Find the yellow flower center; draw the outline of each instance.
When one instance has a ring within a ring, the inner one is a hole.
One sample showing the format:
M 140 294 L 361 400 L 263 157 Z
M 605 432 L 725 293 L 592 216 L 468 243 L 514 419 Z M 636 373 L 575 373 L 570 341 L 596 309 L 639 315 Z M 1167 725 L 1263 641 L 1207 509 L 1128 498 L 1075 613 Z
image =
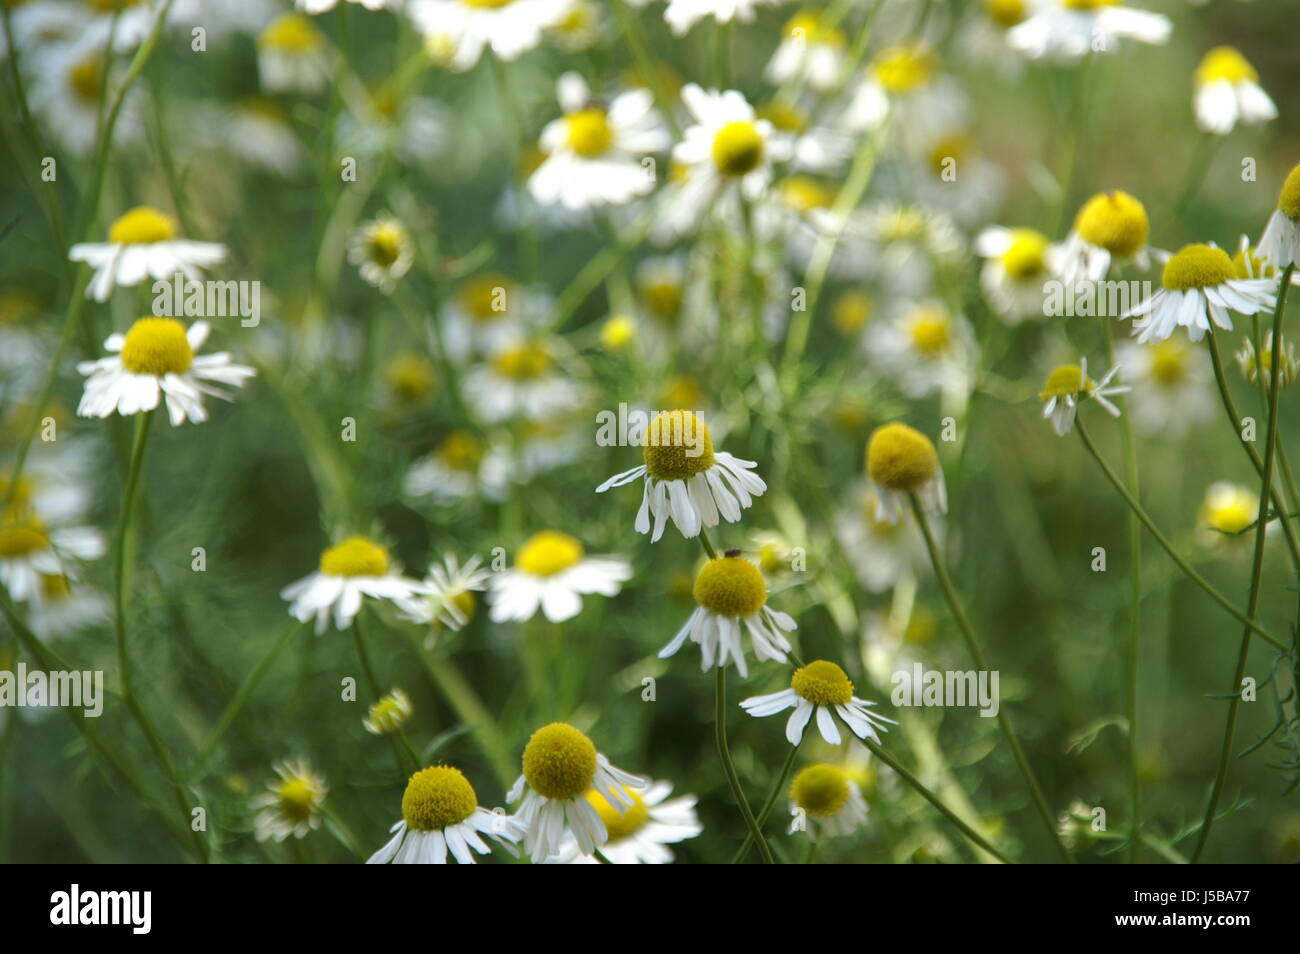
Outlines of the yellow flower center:
M 1079 211 L 1075 224 L 1076 232 L 1089 244 L 1102 248 L 1120 258 L 1132 257 L 1146 244 L 1149 232 L 1149 221 L 1143 204 L 1129 194 L 1117 190 L 1093 196 Z
M 1300 220 L 1300 164 L 1298 164 L 1289 172 L 1279 196 L 1278 208 L 1289 218 L 1294 221 Z
M 535 792 L 549 799 L 572 799 L 583 795 L 591 786 L 597 766 L 597 754 L 595 746 L 586 735 L 566 723 L 553 723 L 539 729 L 531 736 L 523 755 L 523 774 L 528 784 Z
M 1033 229 L 1017 228 L 1012 231 L 1008 246 L 999 259 L 1008 277 L 1016 281 L 1027 281 L 1043 273 L 1046 268 L 1046 256 L 1049 246 L 1047 237 Z
M 408 828 L 415 831 L 439 831 L 462 822 L 473 815 L 478 806 L 476 794 L 472 786 L 458 769 L 448 766 L 434 766 L 417 771 L 410 777 L 402 799 L 402 812 Z
M 844 46 L 846 42 L 843 33 L 835 28 L 824 25 L 821 14 L 814 11 L 801 11 L 789 20 L 783 29 L 783 36 L 787 39 L 796 39 L 808 44 L 821 44 L 837 46 Z
M 140 206 L 129 211 L 112 223 L 109 232 L 109 242 L 115 244 L 146 244 L 167 241 L 175 237 L 176 229 L 174 221 L 164 213 L 154 207 Z
M 997 26 L 1007 29 L 1020 23 L 1026 18 L 1027 13 L 1025 0 L 984 0 L 984 8 L 987 15 Z
M 1154 345 L 1151 355 L 1151 375 L 1158 384 L 1165 386 L 1173 386 L 1182 382 L 1187 377 L 1187 367 L 1189 348 L 1178 339 L 1171 338 Z
M 408 235 L 405 228 L 399 223 L 392 220 L 373 224 L 366 235 L 369 258 L 374 262 L 385 268 L 391 267 L 401 256 L 408 241 Z
M 888 93 L 895 94 L 911 92 L 930 82 L 937 68 L 937 57 L 927 46 L 891 46 L 882 51 L 871 65 L 878 80 Z
M 916 491 L 933 478 L 939 467 L 937 452 L 928 437 L 905 424 L 893 423 L 878 427 L 869 439 L 866 454 L 867 473 L 875 483 L 886 488 L 906 492 Z
M 503 276 L 497 274 L 489 273 L 467 282 L 460 290 L 459 299 L 461 306 L 474 320 L 482 322 L 494 321 L 506 315 L 509 309 L 508 300 L 513 289 L 511 282 Z
M 791 686 L 801 697 L 819 706 L 834 706 L 847 704 L 851 701 L 854 687 L 842 668 L 833 662 L 822 660 L 816 660 L 801 668 L 796 669 L 792 678 Z
M 1201 61 L 1195 73 L 1195 82 L 1200 85 L 1223 81 L 1234 84 L 1242 82 L 1258 82 L 1258 73 L 1236 48 L 1229 46 L 1219 46 L 1210 50 Z
M 801 133 L 808 127 L 808 118 L 806 114 L 795 106 L 785 103 L 773 101 L 760 106 L 755 110 L 758 117 L 767 121 L 777 130 L 789 133 Z
M 641 293 L 648 307 L 657 315 L 662 318 L 671 318 L 676 315 L 680 307 L 683 295 L 683 289 L 679 282 L 664 280 L 654 280 L 642 284 Z
M 634 320 L 628 315 L 616 315 L 608 319 L 602 326 L 600 336 L 602 345 L 608 350 L 615 352 L 625 349 L 635 338 L 636 328 Z
M 913 347 L 922 354 L 928 357 L 935 357 L 943 353 L 951 344 L 952 336 L 951 324 L 947 315 L 936 309 L 923 307 L 908 318 L 907 326 Z
M 472 472 L 476 471 L 484 455 L 483 443 L 469 431 L 458 430 L 450 433 L 434 452 L 434 456 L 449 468 L 461 472 Z
M 757 566 L 743 557 L 730 553 L 708 561 L 699 572 L 694 583 L 693 594 L 697 604 L 716 614 L 736 618 L 746 618 L 754 615 L 765 605 L 767 592 L 765 581 Z
M 659 413 L 650 423 L 643 454 L 649 475 L 658 480 L 684 480 L 710 469 L 714 463 L 714 447 L 708 427 L 698 416 L 689 411 L 679 409 Z
M 502 376 L 515 380 L 534 380 L 543 376 L 553 366 L 553 357 L 544 345 L 526 344 L 505 349 L 494 355 L 491 360 L 493 368 Z
M 1207 526 L 1222 533 L 1234 535 L 1239 533 L 1255 521 L 1258 513 L 1258 498 L 1245 488 L 1237 486 L 1219 486 L 1212 489 L 1202 508 L 1202 519 Z
M 1045 400 L 1055 397 L 1062 397 L 1075 395 L 1083 391 L 1092 384 L 1091 380 L 1084 378 L 1080 364 L 1069 364 L 1057 367 L 1049 375 L 1039 396 L 1041 400 Z
M 366 724 L 370 730 L 379 734 L 390 733 L 402 727 L 412 714 L 412 705 L 408 696 L 402 690 L 395 690 L 376 701 L 370 708 Z
M 806 176 L 796 175 L 784 179 L 780 185 L 780 195 L 785 204 L 796 211 L 805 213 L 815 209 L 831 208 L 837 194 L 833 188 Z
M 164 376 L 168 374 L 182 374 L 190 368 L 194 355 L 183 325 L 177 319 L 144 317 L 136 321 L 126 334 L 120 356 L 123 367 L 133 374 Z
M 42 596 L 48 601 L 55 602 L 67 599 L 71 594 L 70 582 L 65 576 L 54 574 L 41 574 L 40 581 Z
M 596 107 L 590 107 L 570 114 L 566 117 L 567 139 L 569 145 L 575 153 L 585 158 L 596 158 L 608 152 L 613 140 L 613 131 L 604 110 Z
M 387 574 L 389 567 L 389 553 L 384 547 L 365 537 L 359 535 L 350 537 L 325 551 L 320 558 L 320 570 L 327 575 L 345 577 L 381 577 Z
M 844 335 L 852 335 L 861 331 L 869 323 L 873 310 L 873 299 L 868 295 L 859 291 L 847 291 L 837 297 L 832 307 L 832 318 L 835 328 Z
M 271 22 L 260 34 L 257 41 L 259 46 L 288 53 L 305 54 L 313 52 L 322 46 L 322 36 L 312 23 L 310 17 L 296 12 L 287 12 Z
M 528 539 L 520 548 L 516 556 L 516 565 L 527 574 L 540 577 L 550 577 L 574 566 L 583 558 L 584 552 L 582 545 L 576 538 L 556 531 L 547 530 L 536 534 Z
M 436 374 L 431 362 L 423 356 L 414 352 L 405 352 L 394 357 L 386 367 L 386 378 L 392 391 L 403 402 L 414 402 L 428 396 L 436 382 Z
M 1168 260 L 1162 272 L 1162 284 L 1166 289 L 1185 291 L 1191 289 L 1219 285 L 1235 277 L 1236 271 L 1232 261 L 1222 249 L 1203 244 L 1193 244 L 1186 246 Z
M 461 0 L 461 2 L 470 7 L 487 8 L 501 8 L 510 4 L 514 0 Z
M 103 58 L 95 53 L 80 60 L 69 69 L 67 79 L 70 88 L 77 99 L 86 104 L 97 104 L 100 98 L 106 64 Z
M 1257 257 L 1257 248 L 1252 246 L 1245 249 L 1239 250 L 1233 257 L 1234 270 L 1237 278 L 1245 279 L 1274 277 L 1277 272 L 1275 267 Z
M 716 132 L 712 146 L 712 157 L 718 171 L 724 175 L 735 177 L 744 176 L 758 167 L 764 157 L 765 143 L 753 121 L 729 121 Z
M 640 794 L 633 790 L 617 784 L 614 786 L 616 799 L 621 796 L 619 807 L 615 807 L 605 796 L 595 789 L 588 790 L 585 797 L 598 813 L 606 829 L 609 843 L 620 841 L 633 835 L 644 827 L 650 820 L 648 808 Z
M 9 517 L 4 525 L 0 525 L 0 558 L 24 557 L 32 553 L 47 549 L 50 543 L 43 524 L 34 518 L 25 519 L 20 522 Z
M 316 808 L 319 795 L 319 790 L 313 780 L 300 776 L 292 776 L 281 781 L 277 786 L 276 794 L 280 811 L 289 820 L 296 823 L 305 822 L 311 818 Z
M 796 774 L 791 787 L 791 797 L 795 804 L 809 815 L 820 817 L 832 816 L 844 808 L 850 794 L 848 779 L 844 771 L 824 762 L 806 767 Z
M 1066 9 L 1085 10 L 1095 10 L 1106 7 L 1122 5 L 1125 0 L 1062 0 L 1062 4 Z

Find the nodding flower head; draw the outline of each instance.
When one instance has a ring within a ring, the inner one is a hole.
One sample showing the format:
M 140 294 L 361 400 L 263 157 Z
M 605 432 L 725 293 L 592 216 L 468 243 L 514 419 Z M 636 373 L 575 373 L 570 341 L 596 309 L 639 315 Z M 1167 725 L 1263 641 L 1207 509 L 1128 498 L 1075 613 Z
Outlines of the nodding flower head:
M 1132 257 L 1146 245 L 1149 233 L 1149 222 L 1145 208 L 1139 200 L 1124 192 L 1116 190 L 1096 195 L 1085 203 L 1076 217 L 1075 230 L 1082 239 L 1090 244 L 1104 249 L 1119 258 Z

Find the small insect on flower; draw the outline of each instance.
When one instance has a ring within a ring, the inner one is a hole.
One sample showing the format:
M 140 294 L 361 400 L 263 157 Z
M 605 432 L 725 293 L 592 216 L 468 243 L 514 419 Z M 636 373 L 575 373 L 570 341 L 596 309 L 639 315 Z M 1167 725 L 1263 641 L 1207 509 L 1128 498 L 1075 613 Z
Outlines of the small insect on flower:
M 651 515 L 654 519 L 652 542 L 659 541 L 669 517 L 686 538 L 698 537 L 702 527 L 717 527 L 720 517 L 732 523 L 741 520 L 741 512 L 766 491 L 766 483 L 753 471 L 758 462 L 739 459 L 726 452 L 715 450 L 708 426 L 695 413 L 679 409 L 656 414 L 647 428 L 643 453 L 645 463 L 610 478 L 595 489 L 598 494 L 643 478 L 643 499 L 634 524 L 637 533 L 651 533 Z
M 542 863 L 559 854 L 567 836 L 572 837 L 581 854 L 589 855 L 608 841 L 609 833 L 599 811 L 586 796 L 593 788 L 621 817 L 635 806 L 627 790 L 646 790 L 648 780 L 614 767 L 585 734 L 566 723 L 551 723 L 534 732 L 523 752 L 522 773 L 507 795 L 508 803 L 521 802 L 513 819 L 524 828 L 525 849 L 534 863 Z
M 586 557 L 581 543 L 575 537 L 547 529 L 532 536 L 517 551 L 514 566 L 493 576 L 491 580 L 491 619 L 495 622 L 525 622 L 540 610 L 551 622 L 562 622 L 578 615 L 582 608 L 582 596 L 592 594 L 613 597 L 632 574 L 631 566 L 624 558 L 616 556 Z
M 481 558 L 475 554 L 462 568 L 455 554 L 447 554 L 442 565 L 432 564 L 422 584 L 421 591 L 409 600 L 401 601 L 404 616 L 416 622 L 460 631 L 473 617 L 478 604 L 474 592 L 485 590 L 491 572 L 485 568 L 480 568 Z
M 1120 417 L 1120 409 L 1107 399 L 1114 395 L 1130 392 L 1130 386 L 1108 386 L 1119 369 L 1118 365 L 1109 370 L 1099 383 L 1087 376 L 1086 359 L 1082 359 L 1078 365 L 1070 364 L 1059 366 L 1050 373 L 1038 398 L 1044 402 L 1043 418 L 1050 418 L 1058 436 L 1064 436 L 1072 429 L 1079 402 L 1090 398 L 1095 399 L 1112 417 Z
M 1199 126 L 1208 132 L 1224 136 L 1233 130 L 1238 121 L 1253 125 L 1270 121 L 1277 117 L 1277 109 L 1272 100 L 1259 85 L 1259 76 L 1254 68 L 1236 48 L 1229 46 L 1219 46 L 1210 50 L 1201 61 L 1195 73 L 1195 111 Z
M 284 13 L 269 23 L 257 36 L 258 68 L 262 89 L 268 93 L 301 93 L 310 95 L 325 89 L 329 82 L 330 66 L 325 37 L 314 25 L 310 17 L 300 13 L 291 11 Z
M 767 717 L 793 707 L 794 711 L 786 723 L 786 738 L 791 745 L 798 746 L 802 740 L 805 728 L 815 712 L 819 731 L 823 739 L 831 745 L 840 745 L 842 738 L 832 714 L 837 715 L 857 738 L 870 739 L 879 744 L 881 740 L 876 730 L 888 731 L 887 725 L 898 725 L 897 721 L 869 711 L 876 703 L 863 700 L 853 695 L 854 686 L 840 665 L 826 660 L 815 660 L 795 670 L 790 688 L 774 693 L 747 698 L 739 704 L 753 717 Z
M 399 688 L 395 688 L 391 692 L 377 700 L 370 708 L 366 719 L 363 720 L 363 727 L 372 734 L 381 735 L 394 732 L 402 728 L 413 713 L 413 707 L 409 696 Z
M 1246 316 L 1272 310 L 1276 303 L 1273 292 L 1277 285 L 1275 278 L 1239 279 L 1233 261 L 1222 249 L 1210 244 L 1193 244 L 1184 247 L 1166 262 L 1162 275 L 1162 289 L 1127 312 L 1121 318 L 1137 317 L 1131 328 L 1140 343 L 1167 339 L 1179 327 L 1186 328 L 1190 341 L 1199 341 L 1210 328 L 1210 319 L 1220 328 L 1231 331 L 1233 326 L 1227 311 L 1232 310 Z
M 400 607 L 408 605 L 415 594 L 422 592 L 422 584 L 401 575 L 392 565 L 387 549 L 369 538 L 356 534 L 325 550 L 321 555 L 319 570 L 284 588 L 279 595 L 290 603 L 289 614 L 304 623 L 314 618 L 316 635 L 321 635 L 327 627 L 332 612 L 335 629 L 344 630 L 350 626 L 360 610 L 363 597 L 391 600 Z
M 187 329 L 178 319 L 145 316 L 136 321 L 125 335 L 116 333 L 106 339 L 104 347 L 115 355 L 77 364 L 77 370 L 88 378 L 77 412 L 79 416 L 105 418 L 116 412 L 124 416 L 153 411 L 165 399 L 171 425 L 177 426 L 184 422 L 203 423 L 208 417 L 203 401 L 205 395 L 229 401 L 233 397 L 216 385 L 238 388 L 257 373 L 253 368 L 232 363 L 228 352 L 196 355 L 211 331 L 207 322 L 197 321 Z
M 200 270 L 222 262 L 226 256 L 226 247 L 218 243 L 185 240 L 177 237 L 177 225 L 171 217 L 153 207 L 139 206 L 130 210 L 111 224 L 107 243 L 80 243 L 70 247 L 69 256 L 70 261 L 88 263 L 95 271 L 86 288 L 85 296 L 101 302 L 108 301 L 114 287 L 133 287 L 148 277 L 158 280 L 171 280 L 178 272 L 195 281 L 201 280 Z
M 698 836 L 703 830 L 695 810 L 696 796 L 690 795 L 669 799 L 673 785 L 666 781 L 652 781 L 644 792 L 618 784 L 616 794 L 621 805 L 615 806 L 595 788 L 588 790 L 586 797 L 599 815 L 607 831 L 608 840 L 600 850 L 602 855 L 612 864 L 669 864 L 675 859 L 668 846 Z M 569 837 L 552 862 L 574 864 L 600 864 L 594 856 L 581 853 L 575 839 Z
M 1139 269 L 1146 270 L 1151 263 L 1147 242 L 1150 227 L 1145 205 L 1124 191 L 1113 190 L 1095 195 L 1080 208 L 1072 230 L 1055 254 L 1056 267 L 1064 281 L 1070 284 L 1099 281 L 1105 278 L 1113 261 L 1132 259 Z
M 393 837 L 367 860 L 367 864 L 446 864 L 449 854 L 460 864 L 475 864 L 473 853 L 490 855 L 490 846 L 479 836 L 486 835 L 517 856 L 511 844 L 523 836 L 523 829 L 509 816 L 495 813 L 479 806 L 475 790 L 460 770 L 450 766 L 442 765 L 421 769 L 410 777 L 402 799 L 402 818 L 392 826 Z
M 321 810 L 328 792 L 328 787 L 323 777 L 316 773 L 305 760 L 282 762 L 273 768 L 280 779 L 268 783 L 267 792 L 253 799 L 251 806 L 259 810 L 255 820 L 255 836 L 258 841 L 274 840 L 281 843 L 291 836 L 301 839 L 321 824 Z
M 1261 350 L 1257 356 L 1254 343 L 1248 336 L 1244 339 L 1241 348 L 1234 354 L 1243 375 L 1250 383 L 1255 383 L 1261 375 L 1266 387 L 1271 387 L 1274 358 L 1273 333 L 1270 329 L 1264 336 Z M 1293 341 L 1283 337 L 1281 350 L 1277 357 L 1280 387 L 1285 387 L 1294 381 L 1300 368 L 1296 356 Z
M 391 216 L 382 216 L 355 229 L 349 240 L 348 249 L 348 262 L 358 266 L 361 277 L 369 284 L 388 294 L 394 289 L 398 280 L 408 272 L 414 260 L 414 244 L 408 231 L 401 221 Z
M 767 606 L 767 587 L 761 571 L 737 550 L 730 550 L 723 556 L 710 560 L 701 568 L 694 582 L 693 593 L 697 606 L 674 637 L 659 653 L 659 658 L 667 658 L 679 651 L 688 638 L 702 650 L 702 670 L 725 666 L 729 658 L 734 661 L 742 677 L 748 676 L 748 667 L 741 641 L 742 625 L 748 631 L 756 659 L 785 662 L 792 646 L 784 634 L 797 628 L 793 617 Z
M 909 495 L 915 494 L 924 510 L 945 514 L 947 507 L 947 494 L 942 470 L 935 447 L 928 437 L 907 425 L 895 422 L 878 427 L 868 440 L 865 457 L 867 475 L 877 496 L 876 519 L 895 523 L 905 510 Z
M 1093 53 L 1105 53 L 1117 50 L 1120 39 L 1130 39 L 1150 45 L 1164 45 L 1172 32 L 1172 22 L 1164 15 L 1124 7 L 1121 0 L 1036 0 L 1032 14 L 1007 32 L 1007 42 L 1015 49 L 1033 59 L 1073 61 Z
M 487 47 L 502 60 L 511 61 L 540 44 L 544 30 L 560 25 L 569 13 L 570 0 L 413 0 L 406 10 L 429 45 L 447 50 L 447 67 L 453 71 L 462 72 L 475 67 Z
M 816 763 L 800 770 L 794 777 L 790 791 L 792 822 L 788 832 L 806 831 L 812 841 L 823 835 L 835 836 L 851 834 L 867 823 L 868 807 L 857 782 L 838 766 L 827 763 Z
M 1300 164 L 1296 164 L 1289 173 L 1280 192 L 1277 209 L 1273 212 L 1258 245 L 1257 253 L 1260 258 L 1279 270 L 1291 265 L 1300 265 Z

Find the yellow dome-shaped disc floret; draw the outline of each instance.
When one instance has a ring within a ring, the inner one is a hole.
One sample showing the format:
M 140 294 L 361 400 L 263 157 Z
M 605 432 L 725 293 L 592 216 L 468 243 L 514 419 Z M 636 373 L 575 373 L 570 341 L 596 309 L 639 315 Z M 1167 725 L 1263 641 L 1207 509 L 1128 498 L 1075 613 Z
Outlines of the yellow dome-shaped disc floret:
M 595 746 L 587 736 L 572 726 L 556 722 L 538 729 L 530 738 L 523 755 L 523 774 L 528 785 L 538 794 L 551 799 L 572 799 L 583 795 L 591 786 L 597 766 L 597 754 Z
M 836 330 L 845 335 L 853 335 L 863 330 L 870 321 L 874 308 L 874 300 L 862 291 L 846 291 L 837 297 L 832 306 L 832 320 Z
M 369 230 L 366 236 L 367 257 L 372 261 L 384 267 L 390 267 L 400 258 L 409 240 L 408 232 L 399 222 L 389 220 L 377 223 Z
M 1186 380 L 1188 373 L 1189 348 L 1176 338 L 1170 338 L 1155 344 L 1152 349 L 1150 357 L 1151 376 L 1161 386 L 1172 387 Z
M 1121 259 L 1131 257 L 1146 245 L 1149 233 L 1149 222 L 1145 208 L 1139 200 L 1124 192 L 1116 190 L 1096 195 L 1086 202 L 1076 217 L 1075 230 L 1089 244 L 1102 248 Z
M 1268 278 L 1276 276 L 1276 268 L 1269 263 L 1259 258 L 1257 247 L 1252 246 L 1239 250 L 1232 258 L 1235 274 L 1238 279 Z
M 698 573 L 693 588 L 693 594 L 697 604 L 716 614 L 736 618 L 746 618 L 756 613 L 765 605 L 767 593 L 765 581 L 757 566 L 739 555 L 738 551 L 729 551 L 726 555 L 709 560 Z
M 483 442 L 473 434 L 464 430 L 457 430 L 450 433 L 436 449 L 433 454 L 448 467 L 459 472 L 471 472 L 477 470 L 485 454 Z
M 1062 5 L 1068 9 L 1083 10 L 1095 10 L 1109 6 L 1118 6 L 1123 4 L 1124 0 L 1062 0 Z
M 408 828 L 417 831 L 438 831 L 464 821 L 474 813 L 477 807 L 477 796 L 472 786 L 459 770 L 450 766 L 435 766 L 420 770 L 410 777 L 402 801 L 403 816 Z
M 998 26 L 1005 30 L 1022 22 L 1027 17 L 1026 0 L 984 0 L 984 8 L 987 16 Z
M 1300 221 L 1300 164 L 1296 164 L 1289 173 L 1280 192 L 1278 207 L 1288 218 L 1294 221 Z
M 1039 395 L 1039 399 L 1046 400 L 1055 397 L 1059 398 L 1076 395 L 1088 389 L 1094 382 L 1084 377 L 1081 366 L 1077 364 L 1067 364 L 1055 368 L 1049 375 Z
M 893 423 L 878 427 L 869 439 L 866 454 L 866 466 L 869 476 L 875 483 L 888 489 L 905 492 L 917 491 L 933 478 L 939 467 L 937 452 L 928 437 L 905 424 Z
M 550 352 L 543 344 L 524 344 L 519 346 L 506 348 L 496 353 L 491 360 L 492 368 L 504 377 L 514 380 L 535 380 L 542 377 L 552 367 L 554 360 Z
M 363 722 L 364 728 L 375 734 L 384 734 L 396 731 L 404 726 L 414 711 L 409 696 L 400 689 L 395 689 L 378 700 L 370 707 L 367 717 Z
M 940 308 L 929 306 L 922 306 L 911 313 L 906 320 L 906 326 L 912 346 L 922 355 L 932 358 L 943 354 L 949 347 L 952 342 L 952 324 L 947 314 Z
M 497 273 L 486 273 L 465 283 L 459 290 L 458 299 L 461 306 L 474 321 L 485 322 L 494 321 L 507 315 L 509 310 L 509 300 L 513 292 L 513 285 L 510 280 Z
M 1216 47 L 1207 52 L 1195 72 L 1195 84 L 1202 85 L 1224 81 L 1235 84 L 1241 82 L 1258 82 L 1258 73 L 1240 52 L 1234 47 L 1225 45 Z
M 634 319 L 627 315 L 614 315 L 605 321 L 600 330 L 600 338 L 602 346 L 610 352 L 621 352 L 634 342 L 636 335 L 636 325 Z
M 1236 269 L 1230 257 L 1221 249 L 1203 244 L 1192 244 L 1184 247 L 1165 264 L 1162 274 L 1162 284 L 1166 289 L 1182 291 L 1222 284 L 1236 277 Z
M 614 787 L 616 799 L 620 797 L 618 807 L 613 806 L 608 799 L 596 789 L 590 789 L 586 794 L 586 798 L 598 813 L 606 829 L 609 843 L 617 842 L 633 835 L 645 826 L 650 821 L 648 807 L 639 793 L 632 789 L 616 784 Z
M 613 141 L 613 132 L 604 110 L 596 107 L 590 107 L 568 114 L 565 119 L 568 144 L 576 154 L 585 158 L 597 158 L 609 150 Z
M 109 242 L 117 244 L 148 244 L 170 240 L 176 236 L 177 231 L 175 223 L 169 216 L 155 208 L 147 206 L 139 206 L 128 211 L 112 223 L 109 230 Z
M 708 427 L 698 416 L 689 411 L 679 409 L 660 413 L 651 420 L 643 453 L 649 475 L 658 480 L 684 480 L 711 468 L 714 463 L 714 447 Z
M 791 797 L 795 804 L 810 816 L 823 817 L 834 815 L 844 808 L 850 796 L 849 782 L 845 772 L 836 766 L 825 763 L 818 763 L 805 768 L 796 774 L 791 787 Z
M 534 576 L 547 577 L 555 575 L 577 564 L 584 556 L 584 549 L 576 538 L 560 532 L 547 530 L 538 533 L 528 539 L 520 548 L 516 557 L 516 565 L 524 572 Z
M 295 823 L 301 823 L 310 820 L 317 809 L 321 792 L 312 779 L 298 775 L 291 775 L 278 783 L 275 793 L 280 811 L 289 820 Z
M 792 688 L 803 698 L 819 706 L 830 706 L 845 705 L 852 700 L 854 686 L 840 666 L 832 662 L 824 660 L 815 660 L 802 667 L 795 670 L 791 683 Z
M 1017 228 L 1012 230 L 1008 246 L 999 259 L 1007 276 L 1015 281 L 1025 281 L 1042 274 L 1046 269 L 1046 257 L 1049 246 L 1049 241 L 1046 236 L 1036 230 L 1025 228 Z
M 735 177 L 744 176 L 758 167 L 763 158 L 765 150 L 764 141 L 754 122 L 747 120 L 739 120 L 726 123 L 715 134 L 711 151 L 712 157 L 717 170 L 724 175 Z
M 143 317 L 136 321 L 126 334 L 120 356 L 123 367 L 133 374 L 161 376 L 169 374 L 183 374 L 191 367 L 194 355 L 183 324 L 174 318 Z
M 911 92 L 929 83 L 933 77 L 938 65 L 937 57 L 928 47 L 911 45 L 900 45 L 886 48 L 879 53 L 873 63 L 872 68 L 878 80 L 888 93 L 895 94 Z
M 310 17 L 296 12 L 287 12 L 278 17 L 262 30 L 257 39 L 257 46 L 294 54 L 304 54 L 316 51 L 323 45 L 323 36 L 314 26 Z
M 327 575 L 345 577 L 380 577 L 385 575 L 389 568 L 389 553 L 384 547 L 365 537 L 357 535 L 348 538 L 327 550 L 321 555 L 320 570 Z

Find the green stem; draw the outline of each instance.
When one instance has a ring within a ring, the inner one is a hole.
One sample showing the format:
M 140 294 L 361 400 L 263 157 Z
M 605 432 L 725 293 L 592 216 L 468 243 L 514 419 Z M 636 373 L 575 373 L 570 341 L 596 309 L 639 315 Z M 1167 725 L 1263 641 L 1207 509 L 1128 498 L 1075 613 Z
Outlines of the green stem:
M 793 745 L 790 749 L 783 767 L 756 820 L 759 829 L 763 827 L 781 794 L 785 790 L 785 786 L 797 756 L 799 745 Z M 753 835 L 748 833 L 738 852 L 733 857 L 731 863 L 737 864 L 743 861 L 753 843 Z
M 376 702 L 383 697 L 384 693 L 376 677 L 359 623 L 361 612 L 352 621 L 351 629 L 359 660 L 373 698 Z M 403 762 L 410 763 L 406 766 L 415 772 L 421 768 L 421 761 L 406 737 L 405 732 L 400 729 L 396 732 L 384 733 L 391 743 L 398 766 L 399 773 L 404 771 Z
M 726 667 L 719 664 L 716 668 L 716 706 L 715 719 L 716 741 L 719 754 L 728 782 L 750 834 L 756 843 L 765 863 L 770 864 L 776 863 L 771 850 L 756 821 L 744 793 L 730 754 L 726 736 Z

